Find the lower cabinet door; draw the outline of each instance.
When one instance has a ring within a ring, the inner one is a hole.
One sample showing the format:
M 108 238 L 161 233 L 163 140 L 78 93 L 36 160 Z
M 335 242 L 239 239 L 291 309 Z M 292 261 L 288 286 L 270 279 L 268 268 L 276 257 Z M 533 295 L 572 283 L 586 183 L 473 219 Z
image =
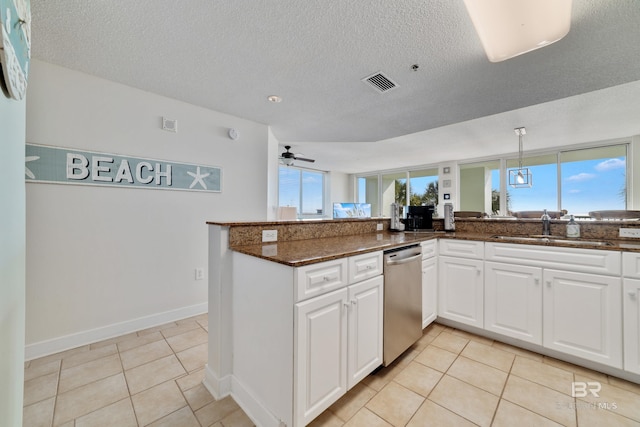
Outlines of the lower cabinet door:
M 438 264 L 438 316 L 466 324 L 482 328 L 484 322 L 483 307 L 484 293 L 483 260 L 440 256 Z
M 294 419 L 296 425 L 303 426 L 310 422 L 347 391 L 347 314 L 349 306 L 347 302 L 348 291 L 346 287 L 296 304 L 294 331 L 296 339 L 294 358 L 295 367 L 294 384 Z
M 542 345 L 542 268 L 491 262 L 487 261 L 485 265 L 485 291 L 484 312 L 485 318 L 484 325 L 487 330 L 535 344 Z
M 378 276 L 350 286 L 349 288 L 348 347 L 348 390 L 354 386 L 375 369 L 382 364 L 383 348 L 383 276 Z
M 621 297 L 622 289 L 620 277 L 615 277 L 546 269 L 543 273 L 544 286 L 543 295 L 543 343 L 545 347 L 621 369 L 622 365 L 622 304 Z
M 634 279 L 624 279 L 623 289 L 623 318 L 624 323 L 623 327 L 624 333 L 624 369 L 627 371 L 640 374 L 640 280 Z
M 437 262 L 437 257 L 431 257 L 422 261 L 422 327 L 423 329 L 437 319 L 437 300 L 438 296 L 437 291 L 438 285 Z

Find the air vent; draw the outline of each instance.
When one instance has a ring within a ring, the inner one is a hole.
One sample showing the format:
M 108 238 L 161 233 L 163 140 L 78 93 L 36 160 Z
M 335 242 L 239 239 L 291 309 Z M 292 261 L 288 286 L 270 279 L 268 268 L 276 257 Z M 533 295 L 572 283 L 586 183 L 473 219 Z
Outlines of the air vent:
M 366 77 L 361 80 L 366 83 L 380 93 L 384 93 L 389 91 L 398 87 L 398 85 L 380 72 L 378 72 L 370 76 Z

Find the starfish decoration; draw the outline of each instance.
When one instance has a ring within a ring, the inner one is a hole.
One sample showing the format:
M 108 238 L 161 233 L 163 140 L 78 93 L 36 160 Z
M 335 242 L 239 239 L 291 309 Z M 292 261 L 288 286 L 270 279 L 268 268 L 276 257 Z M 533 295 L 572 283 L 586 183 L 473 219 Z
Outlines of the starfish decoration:
M 32 179 L 36 179 L 35 175 L 33 173 L 29 168 L 25 166 L 25 172 L 26 176 Z M 25 158 L 25 162 L 29 162 L 34 161 L 40 159 L 40 157 L 38 156 L 28 156 Z
M 207 187 L 203 179 L 209 176 L 211 174 L 209 173 L 202 174 L 199 165 L 196 170 L 196 173 L 190 172 L 188 170 L 187 174 L 194 178 L 194 179 L 190 186 L 189 187 L 190 189 L 194 187 L 195 185 L 199 183 L 206 191 Z

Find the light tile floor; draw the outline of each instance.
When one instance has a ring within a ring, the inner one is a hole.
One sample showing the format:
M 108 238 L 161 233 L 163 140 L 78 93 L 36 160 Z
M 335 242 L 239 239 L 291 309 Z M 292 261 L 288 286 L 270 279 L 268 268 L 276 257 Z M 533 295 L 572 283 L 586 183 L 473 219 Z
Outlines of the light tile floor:
M 130 426 L 209 427 L 253 426 L 252 422 L 230 397 L 216 401 L 201 383 L 204 378 L 204 366 L 207 362 L 208 316 L 205 314 L 37 359 L 25 363 L 24 427 L 56 426 L 69 427 L 126 427 Z
M 311 427 L 440 426 L 640 426 L 640 385 L 434 323 L 425 329 L 423 337 L 393 364 L 369 376 L 311 423 Z M 53 426 L 74 427 L 94 426 L 241 427 L 254 425 L 230 397 L 215 401 L 202 384 L 207 356 L 207 314 L 191 318 L 34 360 L 25 364 L 24 427 Z M 602 385 L 599 398 L 571 398 L 572 381 L 596 381 Z

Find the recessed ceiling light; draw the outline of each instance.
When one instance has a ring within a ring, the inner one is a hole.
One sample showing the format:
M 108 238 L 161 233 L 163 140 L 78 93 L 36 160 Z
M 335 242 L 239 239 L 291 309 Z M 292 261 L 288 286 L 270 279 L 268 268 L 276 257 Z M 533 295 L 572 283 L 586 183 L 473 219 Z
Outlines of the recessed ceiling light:
M 276 95 L 272 95 L 267 97 L 268 100 L 273 103 L 280 103 L 282 100 L 282 98 Z

